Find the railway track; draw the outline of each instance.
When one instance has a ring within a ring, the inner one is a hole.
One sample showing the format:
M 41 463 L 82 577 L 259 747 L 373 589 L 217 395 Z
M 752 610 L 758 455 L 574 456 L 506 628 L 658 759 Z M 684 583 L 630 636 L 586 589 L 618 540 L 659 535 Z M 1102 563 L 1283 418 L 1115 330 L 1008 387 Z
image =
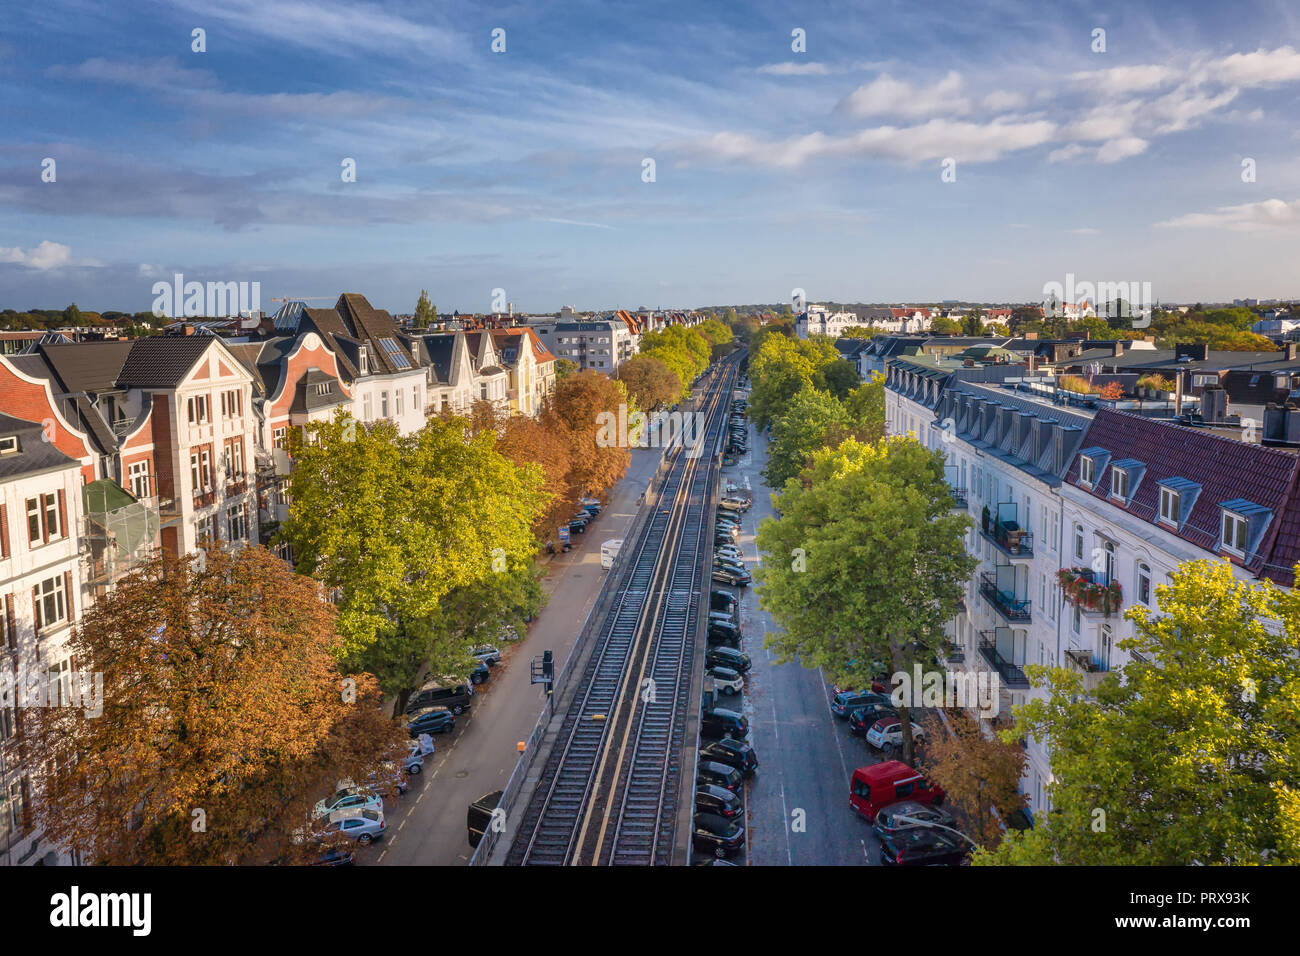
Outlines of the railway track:
M 619 575 L 615 600 L 600 626 L 599 636 L 507 855 L 506 865 L 668 865 L 674 849 L 682 748 L 690 694 L 702 578 L 711 529 L 707 506 L 714 476 L 714 452 L 724 423 L 735 364 L 725 361 L 709 372 L 702 408 L 705 414 L 704 453 L 696 459 L 678 451 L 668 474 L 656 513 L 647 521 Z

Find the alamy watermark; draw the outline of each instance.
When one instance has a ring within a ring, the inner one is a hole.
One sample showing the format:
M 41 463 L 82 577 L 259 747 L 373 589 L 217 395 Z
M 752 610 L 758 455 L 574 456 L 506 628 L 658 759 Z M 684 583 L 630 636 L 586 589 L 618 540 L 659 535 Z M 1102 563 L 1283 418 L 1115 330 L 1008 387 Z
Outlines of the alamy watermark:
M 597 432 L 595 441 L 599 447 L 612 447 L 669 448 L 679 443 L 688 458 L 699 458 L 704 452 L 704 415 L 700 412 L 654 412 L 649 415 L 639 411 L 629 411 L 626 403 L 620 403 L 617 413 L 604 410 L 596 415 Z
M 229 317 L 260 313 L 260 281 L 186 282 L 182 273 L 175 273 L 172 283 L 161 281 L 154 283 L 152 290 L 154 297 L 152 313 L 159 318 L 200 317 Z M 254 327 L 258 324 L 258 319 L 249 319 Z
M 20 667 L 16 672 L 0 668 L 0 709 L 53 708 L 61 707 L 82 708 L 88 717 L 96 718 L 102 715 L 104 698 L 102 673 L 71 671 L 56 672 L 44 671 L 30 672 Z
M 1077 281 L 1074 273 L 1067 273 L 1064 283 L 1053 281 L 1045 283 L 1042 289 L 1044 315 L 1048 318 L 1081 318 L 1085 313 L 1084 304 L 1091 304 L 1095 311 L 1101 309 L 1100 317 L 1122 317 L 1118 315 L 1111 316 L 1103 313 L 1120 309 L 1119 303 L 1123 302 L 1130 310 L 1124 317 L 1132 317 L 1132 328 L 1145 328 L 1151 324 L 1150 314 L 1153 303 L 1151 281 Z M 1072 306 L 1076 314 L 1068 313 Z
M 996 718 L 1000 708 L 1000 679 L 998 674 L 990 671 L 924 671 L 918 662 L 910 674 L 902 670 L 890 676 L 893 687 L 890 697 L 894 705 L 915 708 L 951 707 L 977 711 L 982 718 Z

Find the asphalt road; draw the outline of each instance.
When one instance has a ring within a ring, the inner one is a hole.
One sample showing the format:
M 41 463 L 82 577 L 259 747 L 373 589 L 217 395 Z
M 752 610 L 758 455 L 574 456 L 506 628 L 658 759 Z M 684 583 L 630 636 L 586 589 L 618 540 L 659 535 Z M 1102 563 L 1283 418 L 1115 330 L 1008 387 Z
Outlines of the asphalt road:
M 467 841 L 466 815 L 468 805 L 481 796 L 504 787 L 517 762 L 517 744 L 528 738 L 545 703 L 541 688 L 529 683 L 529 661 L 546 649 L 554 651 L 557 662 L 564 662 L 602 588 L 607 572 L 599 566 L 602 542 L 623 536 L 637 509 L 637 502 L 658 465 L 661 449 L 633 449 L 628 474 L 608 493 L 604 510 L 583 534 L 573 535 L 574 549 L 553 557 L 543 584 L 550 598 L 521 641 L 503 650 L 503 661 L 492 669 L 492 679 L 477 689 L 470 715 L 459 717 L 452 733 L 434 737 L 436 753 L 426 759 L 424 772 L 412 778 L 409 793 L 385 805 L 387 828 L 384 840 L 358 852 L 357 862 L 364 865 L 465 865 L 473 852 Z
M 853 769 L 880 760 L 863 739 L 850 735 L 846 723 L 833 715 L 829 707 L 834 692 L 818 670 L 805 669 L 797 662 L 778 666 L 764 646 L 764 635 L 777 629 L 770 616 L 762 609 L 753 587 L 741 590 L 741 618 L 744 650 L 753 660 L 741 709 L 750 721 L 750 739 L 761 765 L 749 782 L 746 797 L 747 835 L 746 862 L 751 865 L 878 865 L 880 845 L 869 825 L 848 808 L 849 783 Z M 759 521 L 772 516 L 771 489 L 762 483 L 761 472 L 766 463 L 767 440 L 750 426 L 749 453 L 735 466 L 722 469 L 723 480 L 753 488 L 754 507 L 743 516 L 740 546 L 750 567 L 761 563 L 753 536 Z M 736 708 L 736 700 L 723 697 L 720 706 Z

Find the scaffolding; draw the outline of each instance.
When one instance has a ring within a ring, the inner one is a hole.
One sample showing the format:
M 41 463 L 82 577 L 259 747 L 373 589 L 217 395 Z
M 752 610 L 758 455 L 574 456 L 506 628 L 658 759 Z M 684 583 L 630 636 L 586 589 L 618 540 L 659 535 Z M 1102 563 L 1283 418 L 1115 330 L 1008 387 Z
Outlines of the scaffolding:
M 99 594 L 154 553 L 159 545 L 160 518 L 157 507 L 148 501 L 137 499 L 111 479 L 101 479 L 88 484 L 82 488 L 83 510 L 80 549 L 85 568 L 85 582 Z

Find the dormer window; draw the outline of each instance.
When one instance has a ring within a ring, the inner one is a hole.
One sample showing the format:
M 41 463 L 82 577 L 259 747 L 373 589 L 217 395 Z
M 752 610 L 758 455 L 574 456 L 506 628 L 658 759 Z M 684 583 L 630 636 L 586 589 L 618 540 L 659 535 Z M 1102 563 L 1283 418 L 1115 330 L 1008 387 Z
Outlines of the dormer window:
M 1079 480 L 1081 484 L 1092 486 L 1095 482 L 1095 463 L 1093 457 L 1086 455 L 1082 455 L 1080 461 L 1080 467 Z
M 1129 475 L 1126 469 L 1115 467 L 1112 470 L 1111 493 L 1113 497 L 1126 502 L 1129 498 L 1130 494 L 1129 487 Z
M 1247 549 L 1248 529 L 1248 522 L 1246 518 L 1225 509 L 1222 514 L 1221 544 L 1224 549 L 1243 557 Z
M 1162 486 L 1160 490 L 1160 509 L 1159 514 L 1160 520 L 1176 526 L 1180 523 L 1181 513 L 1181 492 Z
M 20 451 L 19 438 L 15 435 L 0 437 L 0 455 L 16 454 Z
M 369 373 L 369 363 L 368 346 L 361 345 L 359 355 L 359 368 L 360 374 L 364 375 Z

